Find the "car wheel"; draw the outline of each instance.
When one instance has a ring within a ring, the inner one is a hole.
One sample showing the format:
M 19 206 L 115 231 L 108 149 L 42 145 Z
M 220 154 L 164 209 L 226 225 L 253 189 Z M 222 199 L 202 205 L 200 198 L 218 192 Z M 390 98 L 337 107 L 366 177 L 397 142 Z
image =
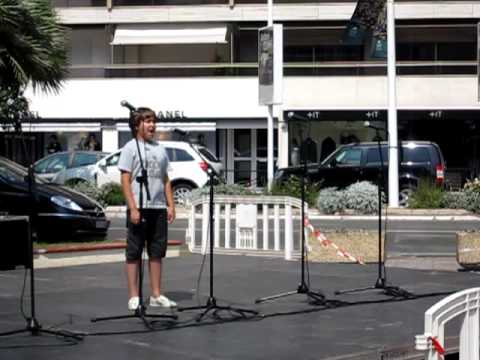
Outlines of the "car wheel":
M 415 188 L 411 186 L 407 186 L 409 187 L 404 187 L 400 190 L 399 195 L 399 206 L 402 207 L 408 207 L 411 197 L 415 190 Z
M 189 203 L 191 199 L 193 187 L 190 185 L 186 183 L 181 183 L 175 185 L 173 190 L 174 200 L 176 204 L 185 205 Z

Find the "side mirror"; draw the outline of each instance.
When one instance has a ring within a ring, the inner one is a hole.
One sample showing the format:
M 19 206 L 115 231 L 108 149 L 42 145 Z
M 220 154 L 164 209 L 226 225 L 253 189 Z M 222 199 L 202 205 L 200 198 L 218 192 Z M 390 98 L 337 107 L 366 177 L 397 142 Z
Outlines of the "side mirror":
M 98 165 L 101 170 L 105 172 L 107 167 L 107 163 L 105 159 L 103 159 L 99 161 Z
M 337 162 L 336 159 L 332 159 L 329 164 L 329 167 L 333 167 L 332 168 L 337 166 Z

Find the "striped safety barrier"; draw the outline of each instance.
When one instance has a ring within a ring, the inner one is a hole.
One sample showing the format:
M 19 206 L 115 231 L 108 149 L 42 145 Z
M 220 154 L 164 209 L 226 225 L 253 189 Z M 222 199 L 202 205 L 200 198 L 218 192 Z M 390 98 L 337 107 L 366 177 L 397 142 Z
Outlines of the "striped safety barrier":
M 345 258 L 362 265 L 366 265 L 365 264 L 362 259 L 355 257 L 343 249 L 339 247 L 325 236 L 320 230 L 316 230 L 310 222 L 308 218 L 305 218 L 305 222 L 304 224 L 306 228 L 310 231 L 311 236 L 315 238 L 325 247 L 329 246 L 335 249 L 337 255 Z

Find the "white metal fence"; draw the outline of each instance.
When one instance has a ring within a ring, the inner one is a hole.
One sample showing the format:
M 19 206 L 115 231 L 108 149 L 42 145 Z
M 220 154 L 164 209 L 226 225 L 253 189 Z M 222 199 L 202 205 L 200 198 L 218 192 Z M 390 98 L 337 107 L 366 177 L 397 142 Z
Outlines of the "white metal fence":
M 445 339 L 444 335 L 445 325 L 450 321 L 458 317 L 461 321 L 459 355 L 460 360 L 479 360 L 479 330 L 480 288 L 471 288 L 451 295 L 437 303 L 428 309 L 425 314 L 425 333 L 416 336 L 416 349 L 426 351 L 426 360 L 438 360 L 445 345 L 444 341 Z
M 296 198 L 281 196 L 240 196 L 214 195 L 214 248 L 229 251 L 252 251 L 259 254 L 266 253 L 283 257 L 288 260 L 292 259 L 295 249 L 299 250 L 299 242 L 294 242 L 294 221 L 298 222 L 298 232 L 304 230 L 300 219 L 301 201 Z M 190 239 L 188 243 L 190 251 L 204 253 L 208 252 L 209 228 L 209 196 L 203 196 L 192 200 L 188 230 Z M 305 205 L 305 214 L 308 214 L 308 205 Z

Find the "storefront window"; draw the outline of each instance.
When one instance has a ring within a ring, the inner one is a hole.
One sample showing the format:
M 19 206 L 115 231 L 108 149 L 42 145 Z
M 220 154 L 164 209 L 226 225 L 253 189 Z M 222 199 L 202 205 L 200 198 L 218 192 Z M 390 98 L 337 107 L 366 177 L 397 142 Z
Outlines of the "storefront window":
M 249 161 L 235 161 L 234 168 L 234 182 L 236 183 L 240 183 L 248 185 L 250 185 L 251 167 L 251 162 Z
M 257 157 L 266 158 L 268 157 L 268 133 L 267 129 L 258 129 L 257 132 Z M 273 137 L 274 141 L 274 157 L 277 157 L 278 151 L 278 132 L 275 128 L 274 131 Z
M 234 157 L 251 157 L 251 129 L 236 129 L 234 133 Z
M 257 161 L 256 166 L 257 170 L 256 171 L 256 186 L 259 187 L 263 187 L 267 186 L 267 162 L 265 161 Z
M 377 136 L 376 131 L 364 126 L 367 119 L 371 124 L 381 128 L 385 128 L 386 111 L 358 111 L 354 112 L 342 111 L 320 111 L 318 112 L 298 112 L 295 118 L 288 119 L 289 129 L 289 159 L 290 165 L 298 165 L 305 161 L 311 163 L 318 163 L 322 161 L 340 145 L 365 141 L 377 141 Z M 381 140 L 385 140 L 383 133 L 379 135 Z M 312 117 L 316 120 L 307 120 Z

